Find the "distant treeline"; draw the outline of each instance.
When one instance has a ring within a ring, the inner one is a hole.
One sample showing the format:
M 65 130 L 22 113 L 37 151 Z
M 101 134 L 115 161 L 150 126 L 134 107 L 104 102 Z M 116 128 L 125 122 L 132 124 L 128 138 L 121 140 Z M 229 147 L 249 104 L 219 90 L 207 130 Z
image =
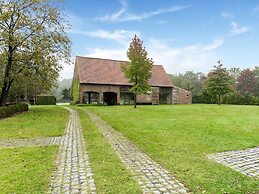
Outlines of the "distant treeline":
M 231 87 L 232 91 L 227 94 L 223 95 L 221 99 L 220 98 L 221 103 L 226 104 L 254 105 L 259 105 L 259 68 L 257 66 L 251 69 L 246 69 L 234 68 L 226 69 L 229 77 L 231 77 Z M 207 92 L 206 87 L 209 78 L 209 74 L 205 74 L 201 72 L 186 71 L 185 73 L 173 74 L 169 75 L 172 79 L 174 85 L 183 88 L 192 92 L 193 99 L 193 103 L 218 103 L 217 96 L 212 95 Z

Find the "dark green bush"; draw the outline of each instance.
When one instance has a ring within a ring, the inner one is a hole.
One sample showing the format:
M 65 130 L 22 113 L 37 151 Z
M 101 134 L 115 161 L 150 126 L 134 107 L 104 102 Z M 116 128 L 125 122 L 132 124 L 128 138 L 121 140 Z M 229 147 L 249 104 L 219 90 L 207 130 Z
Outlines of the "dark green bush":
M 192 98 L 192 103 L 199 103 L 212 104 L 217 103 L 217 101 L 216 96 L 212 96 L 208 94 L 204 89 L 201 95 L 194 95 Z
M 56 103 L 56 97 L 49 95 L 40 95 L 36 96 L 36 104 L 39 105 L 55 105 Z
M 259 103 L 259 98 L 255 96 L 251 95 L 253 94 L 247 93 L 241 94 L 237 92 L 234 92 L 230 94 L 223 97 L 223 103 L 225 104 L 229 104 L 246 105 L 258 105 Z
M 12 115 L 26 111 L 28 111 L 28 105 L 26 104 L 15 104 L 17 105 L 12 105 L 0 107 L 0 119 L 12 116 Z

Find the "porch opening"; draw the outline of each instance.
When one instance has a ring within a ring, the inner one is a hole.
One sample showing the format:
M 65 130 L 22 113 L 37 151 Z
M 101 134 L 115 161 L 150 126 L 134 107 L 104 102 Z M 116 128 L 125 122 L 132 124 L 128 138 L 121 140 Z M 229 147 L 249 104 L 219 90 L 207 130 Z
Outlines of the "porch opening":
M 116 105 L 117 103 L 117 93 L 111 92 L 107 92 L 103 93 L 103 99 L 104 103 L 106 103 L 108 105 Z
M 162 104 L 172 104 L 172 88 L 161 87 L 159 91 L 159 103 Z
M 121 86 L 120 89 L 120 103 L 121 105 L 134 104 L 134 94 L 130 92 L 131 86 Z
M 99 93 L 97 92 L 84 92 L 83 95 L 83 103 L 90 104 L 98 104 L 99 102 Z

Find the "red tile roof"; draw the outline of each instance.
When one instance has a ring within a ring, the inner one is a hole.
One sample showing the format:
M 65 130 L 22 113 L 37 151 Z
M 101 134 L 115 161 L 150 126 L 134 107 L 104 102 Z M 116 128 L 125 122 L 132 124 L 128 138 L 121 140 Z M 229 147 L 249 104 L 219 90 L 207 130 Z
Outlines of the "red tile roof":
M 121 85 L 131 85 L 125 77 L 123 72 L 121 70 L 121 65 L 122 63 L 126 63 L 126 61 L 122 61 L 107 59 L 93 58 L 77 56 L 76 59 L 76 69 L 79 76 L 79 82 L 82 83 L 100 84 Z M 162 65 L 153 65 L 152 72 L 152 76 L 148 83 L 152 86 L 174 87 L 171 80 L 166 73 Z

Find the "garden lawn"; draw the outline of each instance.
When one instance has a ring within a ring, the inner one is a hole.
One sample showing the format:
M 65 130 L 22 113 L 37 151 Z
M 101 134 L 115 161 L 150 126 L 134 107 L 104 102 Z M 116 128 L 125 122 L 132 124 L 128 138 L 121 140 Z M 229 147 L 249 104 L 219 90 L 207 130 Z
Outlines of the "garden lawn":
M 41 146 L 37 147 L 27 147 L 5 148 L 0 148 L 0 193 L 46 193 L 50 182 L 51 174 L 54 169 L 54 163 L 58 150 L 58 146 Z M 63 108 L 58 106 L 30 106 L 29 111 L 24 113 L 0 120 L 0 141 L 3 139 L 28 138 L 36 138 L 54 136 L 62 136 L 69 119 L 69 112 Z
M 89 107 L 83 107 L 90 109 L 99 115 L 117 130 L 137 145 L 142 150 L 167 169 L 189 188 L 196 193 L 245 193 L 259 190 L 259 181 L 251 178 L 222 165 L 208 159 L 206 155 L 229 150 L 235 150 L 258 146 L 259 144 L 259 106 L 207 105 L 160 105 L 158 106 L 138 106 L 136 110 L 131 106 Z M 94 148 L 89 147 L 90 150 Z
M 50 182 L 51 173 L 54 169 L 54 161 L 59 147 L 53 146 L 49 146 L 47 147 L 30 147 L 8 148 L 0 149 L 0 193 L 15 193 L 19 194 L 26 193 L 46 193 L 48 188 L 49 180 Z
M 16 115 L 12 117 L 0 120 L 0 138 L 35 138 L 42 137 L 59 136 L 63 135 L 66 126 L 69 118 L 69 112 L 63 108 L 58 106 L 49 105 L 47 106 L 30 106 L 28 112 Z
M 130 173 L 120 161 L 120 160 L 112 149 L 110 145 L 96 127 L 90 120 L 86 113 L 78 108 L 79 112 L 84 136 L 86 140 L 88 154 L 90 159 L 90 161 L 94 176 L 97 192 L 98 193 L 142 193 L 141 188 L 133 177 Z

